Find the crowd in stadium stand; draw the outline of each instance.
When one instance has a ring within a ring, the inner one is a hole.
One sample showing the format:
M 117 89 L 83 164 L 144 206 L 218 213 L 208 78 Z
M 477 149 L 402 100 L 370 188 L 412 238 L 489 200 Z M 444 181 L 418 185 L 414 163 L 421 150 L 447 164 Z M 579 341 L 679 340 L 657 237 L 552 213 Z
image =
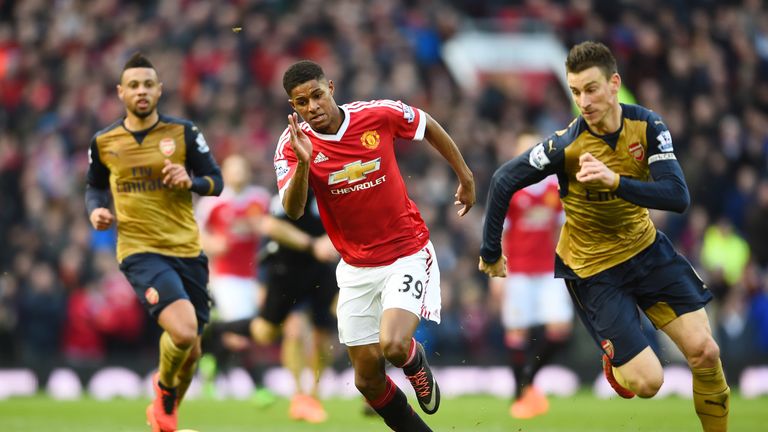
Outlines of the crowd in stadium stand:
M 398 147 L 404 178 L 430 229 L 442 270 L 443 324 L 423 328 L 443 360 L 505 363 L 498 312 L 488 300 L 487 279 L 476 271 L 483 207 L 491 174 L 505 160 L 517 132 L 533 127 L 543 134 L 565 127 L 573 116 L 568 96 L 553 79 L 540 101 L 527 100 L 520 88 L 488 85 L 476 93 L 463 92 L 439 56 L 442 44 L 467 26 L 482 23 L 499 31 L 552 31 L 566 47 L 588 38 L 605 42 L 616 54 L 624 83 L 639 103 L 660 113 L 668 125 L 691 192 L 692 205 L 684 215 L 654 214 L 657 226 L 668 234 L 699 271 L 715 295 L 715 330 L 727 363 L 742 365 L 768 357 L 768 12 L 759 0 L 727 1 L 669 1 L 547 0 L 414 2 L 398 0 L 222 1 L 182 0 L 123 2 L 116 0 L 0 1 L 0 367 L 23 364 L 44 368 L 52 362 L 79 364 L 155 350 L 153 329 L 114 259 L 114 232 L 94 233 L 85 215 L 83 192 L 91 136 L 123 115 L 115 88 L 124 61 L 138 49 L 153 60 L 164 86 L 160 113 L 193 119 L 202 130 L 218 161 L 235 152 L 245 155 L 254 167 L 255 182 L 276 192 L 272 155 L 290 109 L 281 83 L 282 73 L 292 61 L 308 57 L 320 63 L 337 85 L 336 100 L 400 99 L 429 112 L 449 130 L 474 172 L 478 187 L 478 206 L 459 222 L 453 214 L 453 176 L 431 146 L 403 143 Z

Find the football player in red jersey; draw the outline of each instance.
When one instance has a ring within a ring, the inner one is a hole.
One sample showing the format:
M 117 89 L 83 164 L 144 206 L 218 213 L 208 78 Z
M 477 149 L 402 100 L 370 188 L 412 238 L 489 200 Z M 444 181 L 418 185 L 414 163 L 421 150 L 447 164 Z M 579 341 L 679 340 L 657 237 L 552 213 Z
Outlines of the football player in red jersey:
M 440 125 L 426 113 L 399 101 L 383 100 L 338 105 L 334 99 L 334 82 L 327 79 L 319 64 L 304 60 L 290 66 L 283 76 L 283 86 L 289 96 L 289 103 L 305 121 L 300 124 L 296 112 L 288 117 L 288 126 L 279 139 L 274 162 L 282 205 L 290 218 L 302 217 L 309 186 L 315 193 L 323 223 L 332 242 L 343 258 L 336 269 L 339 291 L 337 311 L 340 341 L 346 345 L 355 371 L 355 385 L 388 426 L 397 431 L 425 431 L 430 429 L 408 404 L 404 394 L 385 373 L 385 360 L 402 369 L 414 387 L 420 407 L 428 414 L 436 413 L 440 400 L 439 389 L 427 362 L 424 348 L 412 336 L 421 318 L 440 322 L 439 270 L 428 230 L 415 204 L 409 197 L 395 157 L 394 140 L 398 138 L 416 141 L 427 140 L 450 164 L 459 180 L 455 204 L 460 205 L 459 216 L 466 214 L 475 203 L 475 188 L 473 176 L 455 143 Z
M 507 259 L 507 277 L 503 279 L 490 279 L 492 291 L 501 306 L 501 316 L 505 331 L 505 342 L 510 351 L 510 363 L 515 379 L 515 400 L 509 411 L 511 416 L 517 418 L 531 418 L 548 412 L 549 404 L 545 396 L 533 383 L 536 374 L 567 341 L 572 328 L 573 309 L 569 295 L 563 282 L 553 277 L 556 238 L 559 233 L 563 215 L 556 178 L 551 176 L 541 182 L 521 190 L 514 194 L 509 204 L 503 235 L 503 251 Z M 524 131 L 518 136 L 513 151 L 515 156 L 521 154 L 539 142 L 538 136 Z

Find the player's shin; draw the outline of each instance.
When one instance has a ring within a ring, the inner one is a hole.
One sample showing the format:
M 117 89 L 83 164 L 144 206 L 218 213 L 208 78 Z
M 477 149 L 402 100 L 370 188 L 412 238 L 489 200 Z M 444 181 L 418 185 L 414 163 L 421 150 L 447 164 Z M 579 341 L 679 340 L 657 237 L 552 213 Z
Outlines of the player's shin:
M 387 375 L 385 388 L 384 392 L 374 400 L 368 400 L 369 405 L 381 416 L 386 424 L 394 431 L 412 432 L 431 431 L 431 430 L 418 415 L 408 403 L 406 396 L 394 383 Z
M 718 360 L 717 366 L 710 368 L 692 368 L 693 386 L 693 396 L 696 412 L 700 419 L 704 432 L 722 432 L 727 431 L 727 427 L 729 411 L 730 393 L 730 389 L 727 384 L 722 367 L 722 363 Z
M 564 349 L 568 342 L 568 332 L 553 332 L 549 331 L 543 326 L 537 326 L 532 333 L 534 340 L 530 358 L 530 366 L 531 380 L 543 366 L 549 363 L 556 353 Z
M 160 382 L 168 387 L 175 387 L 176 383 L 175 379 L 178 372 L 186 360 L 193 347 L 191 346 L 185 349 L 175 345 L 171 337 L 167 332 L 163 332 L 160 338 L 160 353 L 159 376 Z
M 510 364 L 515 380 L 515 398 L 517 399 L 521 396 L 523 387 L 530 384 L 531 378 L 526 372 L 526 366 L 528 355 L 528 344 L 523 339 L 512 342 L 506 341 L 509 348 Z
M 177 386 L 177 396 L 180 404 L 181 403 L 194 377 L 197 367 L 197 361 L 191 361 L 188 359 L 183 366 L 177 373 L 176 377 L 178 385 Z
M 289 370 L 295 381 L 296 385 L 297 393 L 304 393 L 301 383 L 301 375 L 305 367 L 304 348 L 302 337 L 298 335 L 288 335 L 286 334 L 282 344 L 281 350 L 282 362 L 285 367 Z
M 331 356 L 331 347 L 328 333 L 322 330 L 315 330 L 314 332 L 313 344 L 309 360 L 313 373 L 313 383 L 311 391 L 311 395 L 317 399 L 319 395 L 319 384 L 321 375 L 329 363 Z

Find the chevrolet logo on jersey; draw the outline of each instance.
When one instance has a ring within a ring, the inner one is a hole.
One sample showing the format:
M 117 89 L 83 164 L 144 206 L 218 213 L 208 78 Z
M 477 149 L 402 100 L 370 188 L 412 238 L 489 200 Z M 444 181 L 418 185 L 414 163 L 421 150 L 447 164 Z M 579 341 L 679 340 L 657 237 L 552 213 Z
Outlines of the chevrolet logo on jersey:
M 344 165 L 343 169 L 330 174 L 328 184 L 333 185 L 346 181 L 349 183 L 354 183 L 366 178 L 366 174 L 380 170 L 380 157 L 373 160 L 363 163 L 360 160 Z

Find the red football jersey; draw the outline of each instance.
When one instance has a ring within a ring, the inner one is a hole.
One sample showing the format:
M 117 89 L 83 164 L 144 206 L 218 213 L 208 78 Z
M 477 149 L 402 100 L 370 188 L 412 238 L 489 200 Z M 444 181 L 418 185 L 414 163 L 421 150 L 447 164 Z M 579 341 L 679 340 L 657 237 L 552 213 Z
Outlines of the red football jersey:
M 562 206 L 559 198 L 558 185 L 555 177 L 551 176 L 546 179 L 517 192 L 512 197 L 505 222 L 505 230 L 503 236 L 503 252 L 507 258 L 507 269 L 509 273 L 519 273 L 536 274 L 554 272 L 554 257 L 558 231 L 562 220 Z
M 227 251 L 217 256 L 211 260 L 211 270 L 214 275 L 229 275 L 256 278 L 257 252 L 261 238 L 253 230 L 249 221 L 250 217 L 267 213 L 271 196 L 265 188 L 251 186 L 236 194 L 229 188 L 224 189 L 219 197 L 207 197 L 200 200 L 198 215 L 200 225 L 207 231 L 213 234 L 224 236 L 227 242 Z
M 418 141 L 423 139 L 426 126 L 426 116 L 422 111 L 398 101 L 379 100 L 367 102 L 356 102 L 340 106 L 345 118 L 335 135 L 316 133 L 305 121 L 299 125 L 313 144 L 309 175 L 309 184 L 316 196 L 322 222 L 333 244 L 347 264 L 363 267 L 370 267 L 387 265 L 402 257 L 415 253 L 428 242 L 429 232 L 415 204 L 409 197 L 395 158 L 394 143 L 395 138 Z M 289 132 L 287 128 L 279 139 L 274 160 L 281 199 L 296 170 L 297 159 L 290 144 Z

